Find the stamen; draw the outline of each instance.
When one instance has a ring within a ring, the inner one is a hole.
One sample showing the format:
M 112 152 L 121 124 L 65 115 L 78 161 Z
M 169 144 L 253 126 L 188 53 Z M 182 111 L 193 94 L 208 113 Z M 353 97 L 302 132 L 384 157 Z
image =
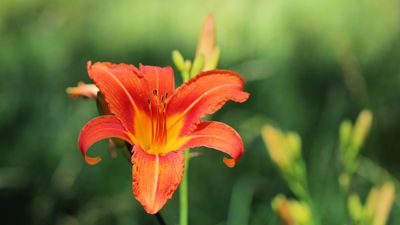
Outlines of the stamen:
M 152 92 L 154 99 L 148 99 L 148 104 L 150 113 L 151 121 L 151 145 L 150 150 L 151 148 L 152 153 L 159 153 L 163 152 L 167 141 L 167 135 L 166 112 L 166 95 L 161 96 L 161 98 L 158 97 L 158 90 L 154 89 Z
M 167 103 L 166 105 L 167 94 L 163 95 L 165 96 L 162 96 L 161 100 L 163 109 L 163 112 L 167 111 L 166 110 Z
M 153 113 L 151 105 L 150 99 L 148 99 L 148 103 L 151 121 L 151 142 L 153 142 L 154 138 L 154 126 L 153 117 Z

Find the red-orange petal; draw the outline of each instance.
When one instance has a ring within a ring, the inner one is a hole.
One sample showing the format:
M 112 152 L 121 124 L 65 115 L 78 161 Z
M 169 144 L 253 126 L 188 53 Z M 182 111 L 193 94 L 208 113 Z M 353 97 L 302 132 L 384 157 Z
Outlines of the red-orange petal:
M 193 130 L 200 121 L 201 118 L 207 114 L 211 114 L 215 112 L 219 109 L 229 100 L 237 102 L 243 102 L 248 99 L 249 93 L 243 91 L 244 82 L 241 76 L 231 71 L 223 70 L 211 70 L 199 74 L 178 88 L 176 90 L 173 96 L 168 101 L 167 116 L 175 116 L 177 120 L 181 119 L 184 120 L 184 125 L 180 134 L 184 135 Z
M 87 163 L 91 165 L 97 164 L 101 159 L 99 156 L 93 157 L 88 156 L 87 153 L 88 148 L 95 143 L 103 139 L 108 138 L 114 137 L 126 140 L 127 141 L 132 144 L 132 142 L 129 137 L 127 132 L 121 123 L 116 117 L 111 115 L 106 115 L 108 116 L 103 116 L 97 117 L 87 123 L 82 129 L 79 136 L 78 141 L 78 145 L 81 153 L 84 157 Z
M 147 99 L 142 97 L 148 92 L 140 73 L 138 69 L 132 65 L 121 64 L 115 65 L 116 64 L 98 62 L 92 65 L 88 61 L 88 70 L 89 76 L 95 83 L 105 97 L 105 99 L 112 113 L 119 119 L 126 129 L 133 133 L 134 132 L 133 117 L 135 115 L 136 109 L 142 110 L 147 108 Z
M 151 92 L 149 94 L 153 93 L 160 101 L 164 97 L 166 101 L 166 99 L 165 95 L 168 93 L 169 97 L 172 94 L 175 88 L 174 80 L 174 76 L 173 69 L 170 67 L 164 67 L 150 66 L 140 65 L 140 70 L 142 73 L 144 78 L 147 82 L 149 88 Z
M 132 162 L 133 166 L 132 168 L 133 184 L 133 192 L 136 198 L 142 205 L 147 213 L 154 214 L 158 212 L 172 196 L 181 182 L 184 169 L 184 156 L 182 151 L 178 152 L 172 152 L 165 155 L 159 155 L 149 154 L 143 151 L 140 147 L 136 145 L 133 150 Z
M 223 160 L 226 165 L 231 168 L 235 166 L 236 163 L 240 158 L 244 151 L 244 147 L 243 142 L 239 134 L 231 127 L 225 124 L 220 122 L 207 121 L 205 122 L 201 122 L 197 127 L 192 133 L 188 135 L 189 139 L 182 149 L 186 149 L 186 148 L 203 146 L 211 148 L 216 149 L 230 155 L 231 159 L 227 158 Z

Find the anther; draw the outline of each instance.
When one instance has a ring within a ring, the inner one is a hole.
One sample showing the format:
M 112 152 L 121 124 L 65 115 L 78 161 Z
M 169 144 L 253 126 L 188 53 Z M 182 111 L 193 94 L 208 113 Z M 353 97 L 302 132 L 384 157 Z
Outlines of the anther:
M 153 90 L 153 95 L 157 97 L 158 93 L 156 89 Z
M 150 99 L 147 99 L 147 100 L 148 105 L 152 104 L 150 103 Z

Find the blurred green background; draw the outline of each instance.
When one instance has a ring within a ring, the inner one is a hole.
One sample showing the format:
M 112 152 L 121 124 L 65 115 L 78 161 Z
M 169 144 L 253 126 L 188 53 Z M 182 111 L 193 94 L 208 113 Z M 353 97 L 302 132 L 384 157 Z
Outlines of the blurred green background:
M 271 161 L 260 136 L 261 126 L 267 122 L 298 132 L 303 139 L 303 155 L 306 161 L 310 187 L 322 217 L 322 224 L 349 224 L 343 203 L 337 199 L 338 154 L 338 130 L 340 122 L 347 117 L 354 120 L 361 109 L 368 106 L 374 115 L 373 127 L 362 154 L 389 171 L 396 178 L 400 178 L 400 3 L 396 0 L 327 0 L 262 0 L 144 1 L 120 0 L 113 1 L 51 0 L 0 0 L 0 125 L 1 129 L 0 178 L 0 224 L 53 224 L 62 225 L 121 224 L 157 224 L 153 216 L 146 214 L 131 192 L 131 166 L 121 154 L 113 160 L 105 140 L 93 146 L 92 151 L 103 156 L 103 161 L 97 166 L 87 166 L 77 148 L 77 137 L 82 126 L 97 114 L 94 102 L 82 100 L 72 101 L 65 92 L 66 87 L 75 85 L 80 80 L 87 82 L 86 62 L 90 60 L 166 66 L 172 65 L 171 51 L 178 48 L 186 58 L 193 58 L 202 22 L 209 10 L 214 13 L 217 24 L 217 41 L 222 51 L 219 68 L 230 69 L 241 73 L 246 80 L 246 89 L 252 96 L 245 104 L 229 103 L 212 118 L 228 123 L 239 131 L 245 143 L 245 154 L 234 169 L 229 169 L 222 162 L 222 153 L 209 150 L 201 151 L 201 156 L 191 160 L 189 176 L 189 210 L 190 224 L 240 225 L 245 224 L 279 224 L 279 220 L 271 208 L 271 200 L 280 192 L 290 197 L 291 193 Z M 178 191 L 161 211 L 168 224 L 177 224 L 179 214 Z M 357 189 L 364 199 L 372 183 L 368 179 L 357 177 Z M 396 199 L 388 224 L 400 224 L 400 202 Z

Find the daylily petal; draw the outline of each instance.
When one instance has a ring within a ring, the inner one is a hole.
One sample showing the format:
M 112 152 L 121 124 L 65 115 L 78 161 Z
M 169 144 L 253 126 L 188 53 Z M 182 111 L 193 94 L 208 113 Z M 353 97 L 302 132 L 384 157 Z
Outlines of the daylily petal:
M 83 82 L 79 82 L 77 86 L 75 87 L 68 87 L 66 91 L 70 96 L 74 99 L 78 97 L 82 97 L 90 99 L 95 99 L 99 90 L 94 84 L 86 84 Z
M 121 123 L 116 117 L 111 115 L 106 115 L 108 116 L 103 116 L 97 117 L 87 123 L 82 129 L 79 136 L 78 140 L 78 144 L 79 148 L 87 163 L 93 165 L 98 163 L 102 158 L 98 156 L 92 157 L 86 155 L 88 148 L 95 143 L 103 139 L 108 138 L 114 137 L 126 140 L 127 141 L 132 144 L 132 141 L 129 136 L 127 132 Z
M 212 114 L 223 106 L 227 100 L 231 100 L 237 102 L 244 102 L 249 97 L 249 93 L 243 91 L 244 81 L 240 75 L 230 71 L 224 70 L 212 70 L 199 74 L 178 88 L 168 101 L 167 115 L 174 118 L 174 121 L 169 121 L 168 129 L 173 129 L 177 125 L 179 120 L 184 120 L 184 125 L 181 129 L 180 135 L 185 135 L 195 128 L 200 119 L 207 114 Z
M 140 65 L 140 69 L 143 75 L 144 75 L 144 79 L 148 82 L 150 91 L 156 96 L 157 96 L 160 101 L 161 99 L 162 101 L 163 95 L 166 101 L 166 98 L 165 96 L 168 92 L 168 96 L 172 94 L 174 90 L 174 76 L 173 69 L 170 67 L 164 67 L 150 66 Z
M 137 144 L 133 149 L 132 163 L 133 165 L 132 169 L 133 181 L 133 192 L 138 201 L 142 204 L 147 213 L 154 214 L 158 212 L 165 204 L 168 199 L 170 199 L 180 183 L 183 175 L 184 167 L 184 156 L 182 151 L 178 152 L 172 152 L 165 155 L 159 155 L 149 154 L 143 151 Z
M 189 135 L 189 139 L 184 145 L 182 149 L 186 149 L 186 148 L 203 146 L 216 149 L 221 151 L 231 156 L 233 159 L 224 158 L 224 163 L 230 168 L 234 167 L 236 163 L 239 159 L 243 153 L 244 149 L 243 141 L 238 133 L 231 127 L 223 123 L 219 122 L 209 121 L 201 122 L 193 132 Z
M 133 123 L 133 117 L 138 110 L 147 108 L 147 99 L 143 97 L 147 94 L 146 86 L 140 77 L 140 73 L 137 68 L 131 65 L 121 64 L 101 63 L 101 62 L 91 65 L 91 62 L 88 62 L 88 70 L 89 76 L 95 83 L 105 97 L 105 99 L 111 111 L 122 123 L 126 129 L 133 133 L 134 128 Z

